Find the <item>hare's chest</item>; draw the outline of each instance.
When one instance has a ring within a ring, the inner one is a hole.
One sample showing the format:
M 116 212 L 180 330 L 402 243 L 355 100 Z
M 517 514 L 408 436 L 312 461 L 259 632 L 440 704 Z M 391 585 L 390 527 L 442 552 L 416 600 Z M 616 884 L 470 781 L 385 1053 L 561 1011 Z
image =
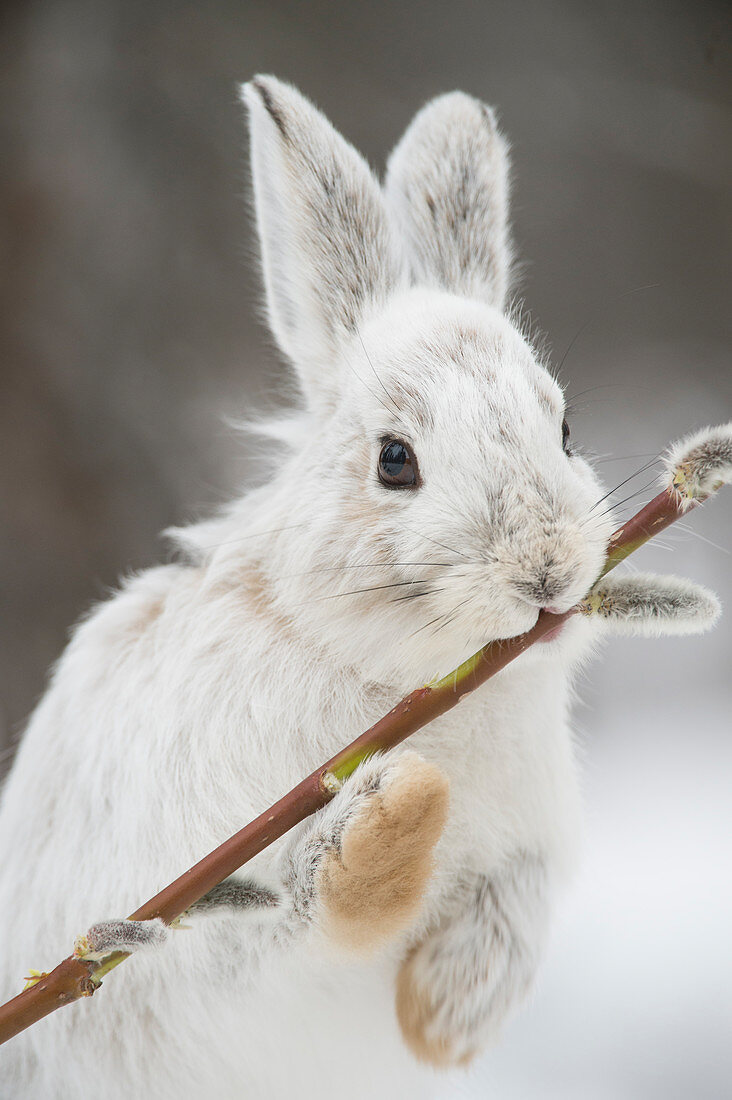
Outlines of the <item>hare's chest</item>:
M 562 692 L 552 689 L 537 699 L 518 684 L 515 691 L 496 691 L 469 697 L 448 714 L 412 739 L 413 747 L 440 765 L 450 780 L 450 817 L 441 848 L 445 859 L 485 870 L 520 851 L 544 853 L 564 861 L 575 846 L 579 817 L 579 798 L 575 763 Z

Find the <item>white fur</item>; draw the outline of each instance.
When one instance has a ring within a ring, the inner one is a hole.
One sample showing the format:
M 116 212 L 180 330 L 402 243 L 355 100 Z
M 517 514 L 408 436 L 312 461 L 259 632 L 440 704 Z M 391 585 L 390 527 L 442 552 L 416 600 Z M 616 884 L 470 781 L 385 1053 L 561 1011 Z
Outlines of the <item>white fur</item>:
M 327 120 L 293 88 L 270 78 L 258 77 L 243 89 L 243 98 L 250 112 L 252 173 L 270 326 L 283 351 L 297 366 L 311 406 L 334 389 L 337 352 L 343 337 L 353 333 L 366 312 L 383 304 L 392 290 L 407 280 L 399 240 L 389 224 L 378 184 L 361 156 L 337 134 Z
M 51 967 L 94 920 L 129 912 L 296 783 L 418 684 L 447 671 L 488 639 L 509 637 L 534 625 L 541 602 L 567 609 L 586 593 L 602 564 L 612 519 L 589 512 L 603 491 L 584 459 L 562 452 L 563 394 L 501 310 L 508 268 L 503 147 L 489 114 L 462 95 L 426 107 L 392 158 L 387 204 L 364 162 L 295 90 L 263 76 L 245 90 L 251 114 L 255 187 L 271 328 L 297 369 L 307 403 L 288 452 L 272 444 L 269 481 L 231 506 L 223 515 L 179 536 L 189 560 L 132 577 L 77 628 L 21 744 L 0 810 L 0 998 L 17 992 L 29 967 Z M 442 1006 L 436 1021 L 458 1054 L 482 1046 L 529 987 L 545 932 L 551 888 L 571 864 L 577 828 L 575 765 L 567 722 L 568 668 L 585 649 L 592 628 L 578 619 L 555 641 L 532 650 L 459 707 L 414 736 L 409 744 L 441 767 L 451 781 L 451 811 L 421 920 L 370 963 L 343 958 L 295 905 L 273 913 L 212 911 L 116 970 L 92 1000 L 60 1010 L 11 1042 L 0 1057 L 0 1094 L 30 1100 L 318 1096 L 336 1087 L 350 1097 L 427 1097 L 436 1079 L 401 1042 L 394 1012 L 395 975 L 408 947 L 439 935 L 418 976 Z M 325 811 L 255 859 L 243 872 L 286 900 L 307 881 L 307 846 L 353 795 L 356 776 Z M 383 435 L 408 439 L 418 458 L 423 485 L 415 491 L 384 489 L 375 473 Z M 468 218 L 474 256 L 466 284 L 444 273 L 464 271 L 466 237 L 447 233 L 455 164 L 462 165 L 453 215 Z M 430 243 L 419 181 L 440 187 L 441 235 Z M 444 277 L 429 269 L 438 255 Z M 461 959 L 453 969 L 439 952 Z
M 407 241 L 410 263 L 418 281 L 482 300 L 502 310 L 509 284 L 511 256 L 508 228 L 508 175 L 507 144 L 497 129 L 494 113 L 485 104 L 457 91 L 434 99 L 419 112 L 390 158 L 385 183 L 386 198 Z

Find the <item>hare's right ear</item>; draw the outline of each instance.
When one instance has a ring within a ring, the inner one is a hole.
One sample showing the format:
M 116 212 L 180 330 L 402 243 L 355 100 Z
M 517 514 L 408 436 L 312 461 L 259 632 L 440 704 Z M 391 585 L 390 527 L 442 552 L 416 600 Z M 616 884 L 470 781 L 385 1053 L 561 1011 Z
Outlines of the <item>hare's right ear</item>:
M 337 353 L 344 340 L 353 334 L 364 316 L 382 303 L 405 277 L 399 241 L 390 224 L 380 187 L 362 157 L 337 133 L 321 113 L 295 89 L 270 76 L 257 76 L 241 90 L 250 113 L 253 183 L 270 325 L 279 345 L 295 365 L 308 400 L 315 408 L 332 408 L 340 384 L 336 372 Z
M 502 310 L 508 289 L 511 258 L 507 222 L 508 190 L 507 146 L 498 131 L 492 111 L 481 102 L 458 91 L 433 99 L 418 113 L 390 157 L 385 185 L 386 197 L 407 245 L 408 257 L 417 282 L 486 301 Z

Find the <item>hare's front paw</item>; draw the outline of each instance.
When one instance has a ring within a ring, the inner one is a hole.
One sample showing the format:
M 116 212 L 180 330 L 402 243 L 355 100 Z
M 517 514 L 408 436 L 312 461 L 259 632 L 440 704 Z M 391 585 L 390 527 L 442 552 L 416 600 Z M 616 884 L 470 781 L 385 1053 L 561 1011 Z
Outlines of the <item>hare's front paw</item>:
M 408 927 L 417 916 L 432 867 L 432 854 L 446 821 L 449 783 L 439 769 L 412 752 L 392 758 L 376 758 L 364 764 L 344 786 L 320 819 L 317 830 L 307 843 L 312 871 L 312 898 L 321 925 L 332 939 L 353 950 L 367 953 Z

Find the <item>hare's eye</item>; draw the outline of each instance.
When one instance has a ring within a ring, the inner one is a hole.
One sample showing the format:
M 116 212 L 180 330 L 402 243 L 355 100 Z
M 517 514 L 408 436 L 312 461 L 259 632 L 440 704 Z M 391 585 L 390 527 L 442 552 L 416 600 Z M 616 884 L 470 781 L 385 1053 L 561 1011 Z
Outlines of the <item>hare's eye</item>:
M 402 441 L 394 439 L 389 439 L 384 442 L 379 456 L 378 469 L 379 478 L 383 485 L 389 488 L 401 488 L 416 487 L 419 482 L 419 478 L 416 460 L 410 447 Z
M 562 425 L 562 446 L 565 453 L 569 453 L 569 449 L 568 447 L 570 435 L 570 429 L 568 423 L 566 419 L 564 419 Z

